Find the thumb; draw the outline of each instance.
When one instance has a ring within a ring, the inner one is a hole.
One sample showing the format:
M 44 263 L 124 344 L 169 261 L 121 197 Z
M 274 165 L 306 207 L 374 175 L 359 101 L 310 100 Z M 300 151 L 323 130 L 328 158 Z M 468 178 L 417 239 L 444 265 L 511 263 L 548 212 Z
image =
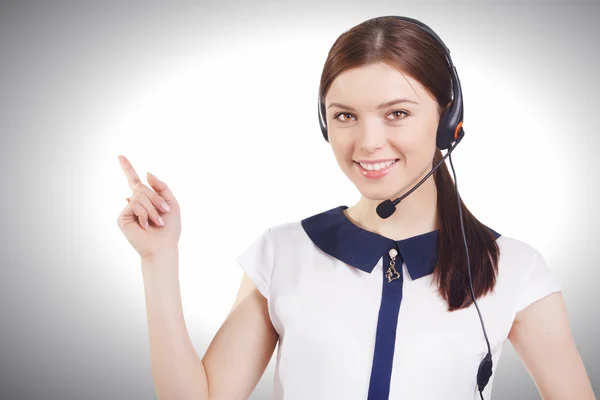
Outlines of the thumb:
M 167 184 L 161 181 L 148 171 L 147 173 L 147 178 L 148 182 L 153 189 L 170 205 L 176 204 L 176 200 L 172 193 Z

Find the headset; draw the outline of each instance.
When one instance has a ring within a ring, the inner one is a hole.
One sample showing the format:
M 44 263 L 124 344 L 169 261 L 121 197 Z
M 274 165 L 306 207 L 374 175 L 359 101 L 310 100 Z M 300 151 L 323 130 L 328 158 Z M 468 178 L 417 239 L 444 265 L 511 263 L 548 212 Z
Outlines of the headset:
M 441 150 L 448 149 L 447 153 L 433 169 L 416 185 L 408 192 L 393 201 L 388 199 L 378 205 L 377 214 L 383 219 L 387 218 L 393 214 L 399 202 L 419 187 L 444 161 L 448 156 L 453 172 L 464 245 L 466 253 L 470 288 L 472 299 L 478 313 L 487 346 L 487 353 L 480 363 L 477 373 L 477 384 L 481 399 L 483 400 L 483 391 L 492 375 L 493 364 L 490 345 L 481 313 L 475 299 L 472 281 L 468 249 L 465 232 L 459 193 L 458 192 L 456 175 L 452 162 L 451 153 L 464 136 L 463 123 L 463 101 L 460 81 L 455 67 L 450 56 L 450 50 L 433 30 L 425 24 L 418 20 L 402 16 L 386 16 L 376 18 L 394 18 L 410 22 L 418 26 L 436 40 L 443 47 L 451 71 L 453 95 L 452 105 L 446 108 L 441 115 L 436 135 L 436 146 Z M 320 126 L 324 139 L 329 142 L 327 131 L 325 104 L 319 93 L 318 104 L 318 113 Z

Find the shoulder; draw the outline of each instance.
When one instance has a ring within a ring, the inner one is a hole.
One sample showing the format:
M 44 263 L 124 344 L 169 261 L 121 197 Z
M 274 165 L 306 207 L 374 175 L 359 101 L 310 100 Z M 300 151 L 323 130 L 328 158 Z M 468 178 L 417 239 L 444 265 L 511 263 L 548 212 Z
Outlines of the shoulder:
M 518 312 L 533 302 L 547 295 L 561 290 L 561 286 L 555 273 L 539 249 L 523 240 L 512 237 L 502 236 L 497 239 L 500 252 L 498 267 L 498 285 L 509 293 L 515 302 L 514 311 Z
M 295 220 L 269 226 L 267 229 L 268 235 L 273 247 L 276 252 L 285 252 L 289 254 L 289 252 L 301 250 L 307 250 L 312 243 L 306 233 L 301 223 L 301 220 Z
M 517 264 L 523 265 L 523 262 L 529 261 L 539 252 L 538 249 L 522 239 L 504 235 L 502 235 L 496 239 L 500 252 L 500 260 L 505 263 L 508 263 L 512 265 Z
M 496 284 L 497 290 L 510 292 L 513 297 L 525 279 L 531 272 L 533 266 L 533 262 L 539 255 L 539 250 L 526 241 L 519 238 L 503 235 L 495 239 L 499 249 L 497 283 Z
M 291 238 L 300 236 L 304 232 L 301 224 L 300 220 L 295 220 L 269 226 L 268 229 L 274 238 Z

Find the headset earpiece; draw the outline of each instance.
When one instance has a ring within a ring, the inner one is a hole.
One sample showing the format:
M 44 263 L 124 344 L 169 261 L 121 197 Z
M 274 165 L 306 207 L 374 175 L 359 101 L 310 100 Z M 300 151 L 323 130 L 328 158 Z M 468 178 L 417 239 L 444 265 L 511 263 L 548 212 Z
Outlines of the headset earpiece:
M 326 122 L 326 116 L 324 103 L 322 102 L 320 98 L 318 100 L 318 109 L 319 123 L 322 134 L 326 142 L 327 141 L 328 143 L 328 138 Z

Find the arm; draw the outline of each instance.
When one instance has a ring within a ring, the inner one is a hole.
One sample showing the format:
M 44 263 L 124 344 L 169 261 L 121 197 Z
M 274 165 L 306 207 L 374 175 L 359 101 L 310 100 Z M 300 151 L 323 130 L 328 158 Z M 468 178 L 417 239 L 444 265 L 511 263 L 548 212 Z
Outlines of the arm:
M 177 399 L 211 400 L 247 398 L 259 380 L 273 352 L 277 337 L 268 317 L 265 298 L 260 295 L 250 280 L 244 276 L 236 301 L 230 313 L 212 341 L 203 360 L 199 358 L 190 339 L 185 323 L 182 309 L 178 273 L 178 253 L 176 249 L 168 253 L 159 254 L 142 262 L 150 345 L 150 351 L 153 377 L 158 398 L 166 400 Z
M 235 303 L 232 309 L 210 344 L 202 360 L 205 367 L 210 391 L 210 400 L 227 400 L 248 399 L 264 372 L 272 356 L 279 337 L 270 320 L 267 304 L 267 299 L 261 294 L 247 274 L 244 273 Z
M 517 313 L 508 337 L 516 352 L 534 381 L 543 400 L 596 400 L 582 360 L 578 352 L 570 330 L 567 313 L 561 292 L 555 292 L 531 304 Z

